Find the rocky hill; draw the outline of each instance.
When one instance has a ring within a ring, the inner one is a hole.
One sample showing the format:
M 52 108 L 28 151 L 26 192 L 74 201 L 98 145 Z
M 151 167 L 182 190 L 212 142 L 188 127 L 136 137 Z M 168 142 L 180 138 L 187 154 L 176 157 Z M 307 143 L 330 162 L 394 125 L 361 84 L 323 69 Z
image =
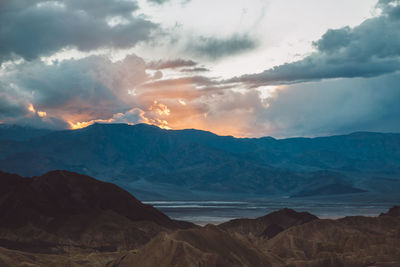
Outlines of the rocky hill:
M 231 233 L 238 233 L 248 237 L 255 238 L 265 238 L 269 239 L 273 237 L 279 233 L 290 227 L 303 224 L 318 219 L 317 217 L 307 212 L 297 212 L 291 209 L 282 209 L 282 210 L 274 212 L 258 218 L 254 219 L 235 219 L 225 223 L 220 224 L 219 227 Z
M 134 248 L 147 242 L 159 232 L 194 227 L 192 224 L 173 220 L 151 206 L 143 204 L 129 193 L 113 184 L 99 181 L 87 176 L 65 171 L 53 171 L 39 177 L 25 178 L 15 175 L 0 172 L 0 246 L 13 249 L 23 249 L 27 251 L 47 251 L 69 249 L 73 247 L 111 251 L 122 249 Z

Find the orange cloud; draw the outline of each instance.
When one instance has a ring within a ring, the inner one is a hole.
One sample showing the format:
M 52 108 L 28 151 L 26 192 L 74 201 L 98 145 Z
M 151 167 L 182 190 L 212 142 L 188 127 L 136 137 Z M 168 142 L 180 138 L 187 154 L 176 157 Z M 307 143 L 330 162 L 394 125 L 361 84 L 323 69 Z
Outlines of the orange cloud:
M 93 124 L 94 123 L 96 122 L 94 121 L 90 121 L 88 122 L 68 122 L 68 125 L 69 123 L 71 129 L 79 129 L 84 128 Z
M 34 104 L 30 104 L 28 107 L 28 110 L 33 113 L 36 113 L 36 111 L 33 105 Z
M 47 116 L 47 113 L 43 111 L 37 111 L 38 116 L 42 118 Z
M 159 101 L 154 101 L 153 104 L 149 108 L 150 111 L 154 111 L 158 113 L 159 115 L 164 116 L 169 116 L 171 112 L 171 111 L 167 106 L 163 104 L 158 102 Z
M 233 84 L 228 84 L 215 78 L 199 76 L 168 78 L 168 72 L 165 79 L 154 80 L 151 75 L 147 75 L 140 59 L 132 58 L 114 63 L 97 57 L 85 63 L 91 67 L 92 71 L 86 74 L 90 82 L 67 84 L 74 89 L 75 94 L 63 94 L 55 100 L 37 104 L 46 111 L 39 110 L 32 103 L 27 108 L 30 114 L 34 114 L 48 121 L 53 117 L 68 123 L 70 129 L 84 128 L 94 123 L 125 123 L 130 124 L 145 123 L 154 125 L 166 129 L 180 129 L 193 128 L 210 131 L 223 135 L 244 136 L 253 136 L 259 133 L 266 134 L 269 127 L 258 118 L 258 114 L 268 108 L 268 98 L 274 96 L 277 87 L 267 86 L 259 89 L 243 88 L 235 88 Z M 82 88 L 81 84 L 87 87 Z
M 40 117 L 43 118 L 47 116 L 47 113 L 44 111 L 36 110 L 33 105 L 32 103 L 30 104 L 29 105 L 27 109 L 29 109 L 27 110 L 34 114 L 36 114 Z

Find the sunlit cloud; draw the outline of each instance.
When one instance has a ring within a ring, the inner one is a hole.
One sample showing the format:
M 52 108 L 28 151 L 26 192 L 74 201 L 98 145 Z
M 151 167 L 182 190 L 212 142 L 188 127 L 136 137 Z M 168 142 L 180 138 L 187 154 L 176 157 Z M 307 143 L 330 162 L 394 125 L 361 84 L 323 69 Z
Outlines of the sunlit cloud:
M 134 108 L 124 113 L 120 113 L 114 114 L 111 118 L 107 119 L 99 119 L 87 121 L 68 121 L 70 129 L 79 129 L 87 127 L 96 123 L 123 123 L 127 124 L 132 125 L 140 123 L 144 123 L 154 125 L 159 127 L 163 129 L 173 129 L 169 125 L 168 121 L 155 117 L 148 117 L 146 112 L 138 108 Z M 151 116 L 151 114 L 148 115 Z
M 75 122 L 77 123 L 72 122 L 68 122 L 70 126 L 70 128 L 75 130 L 78 129 L 84 128 L 89 126 L 96 122 L 97 121 L 90 121 L 88 122 Z
M 31 103 L 28 107 L 28 111 L 33 112 L 31 113 L 36 113 L 36 111 L 33 105 Z
M 391 103 L 398 98 L 395 77 L 400 69 L 398 1 L 390 0 L 380 1 L 379 12 L 371 16 L 370 11 L 377 2 L 373 0 L 292 2 L 293 8 L 287 11 L 285 1 L 273 0 L 267 4 L 257 0 L 245 2 L 194 0 L 182 7 L 177 0 L 146 8 L 146 1 L 102 1 L 103 5 L 87 5 L 96 1 L 84 1 L 8 1 L 15 9 L 0 9 L 0 25 L 8 25 L 12 30 L 0 32 L 0 40 L 8 40 L 0 49 L 0 123 L 28 124 L 39 127 L 79 129 L 97 123 L 147 123 L 166 129 L 196 128 L 224 135 L 244 136 L 285 135 L 311 135 L 325 129 L 330 133 L 357 129 L 351 125 L 360 125 L 360 129 L 369 130 L 368 125 L 382 125 L 374 129 L 392 129 L 399 109 Z M 28 20 L 37 39 L 27 42 L 24 34 Z M 54 24 L 54 31 L 43 31 L 51 22 L 62 20 L 62 25 Z M 227 5 L 231 7 L 221 19 L 220 10 Z M 339 78 L 336 91 L 331 84 L 332 78 Z M 64 20 L 78 26 L 71 30 Z M 366 80 L 354 82 L 355 77 L 362 77 Z M 371 83 L 377 88 L 364 89 Z M 204 21 L 204 11 L 211 18 Z M 11 15 L 10 10 L 14 10 L 18 16 Z M 28 13 L 32 20 L 24 18 Z M 210 10 L 210 5 L 219 7 Z M 325 15 L 327 9 L 333 12 Z
M 42 118 L 46 117 L 47 115 L 47 113 L 43 111 L 37 111 L 38 116 Z
M 260 93 L 260 98 L 263 99 L 267 99 L 273 96 L 274 92 L 280 88 L 277 86 L 263 86 L 258 88 L 257 87 L 257 91 L 261 92 Z
M 164 116 L 169 116 L 171 112 L 171 111 L 167 106 L 163 104 L 158 102 L 159 101 L 154 101 L 153 104 L 149 108 L 150 111 L 154 111 L 158 113 L 159 115 Z
M 33 104 L 29 104 L 28 109 L 28 111 L 34 114 L 36 114 L 40 117 L 43 118 L 47 116 L 47 112 L 43 111 L 37 110 L 34 108 Z

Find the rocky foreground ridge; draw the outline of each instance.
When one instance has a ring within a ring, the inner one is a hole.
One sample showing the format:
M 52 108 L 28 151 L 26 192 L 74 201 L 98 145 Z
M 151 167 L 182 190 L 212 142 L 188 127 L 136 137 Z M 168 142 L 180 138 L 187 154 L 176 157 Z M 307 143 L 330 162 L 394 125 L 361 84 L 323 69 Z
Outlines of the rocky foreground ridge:
M 284 209 L 256 219 L 237 219 L 217 226 L 211 225 L 200 227 L 190 223 L 173 220 L 151 206 L 143 204 L 126 191 L 113 184 L 98 181 L 90 177 L 67 171 L 53 171 L 39 177 L 23 178 L 17 175 L 0 172 L 0 266 L 156 266 L 160 267 L 225 266 L 400 266 L 400 207 L 395 207 L 377 217 L 347 217 L 336 220 L 320 219 L 306 212 L 299 212 L 289 209 Z

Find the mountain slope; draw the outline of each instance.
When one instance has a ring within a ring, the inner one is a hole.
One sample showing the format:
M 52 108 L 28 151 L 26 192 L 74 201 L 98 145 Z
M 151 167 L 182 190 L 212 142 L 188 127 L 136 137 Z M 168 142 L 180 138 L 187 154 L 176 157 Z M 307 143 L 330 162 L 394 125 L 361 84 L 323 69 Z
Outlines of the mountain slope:
M 279 234 L 274 238 L 267 242 L 257 244 L 259 248 L 272 253 L 284 259 L 289 266 L 324 266 L 328 267 L 343 266 L 399 266 L 400 262 L 400 217 L 387 216 L 373 218 L 369 217 L 348 217 L 337 220 L 317 220 L 298 226 L 292 227 Z
M 46 129 L 37 129 L 25 126 L 11 125 L 4 124 L 0 124 L 0 141 L 27 141 L 33 138 L 43 136 L 48 134 L 52 132 L 52 130 Z
M 379 194 L 392 190 L 400 189 L 400 182 L 396 183 L 400 174 L 400 134 L 356 133 L 348 135 L 316 138 L 295 138 L 278 140 L 270 137 L 260 138 L 237 138 L 226 136 L 220 136 L 207 132 L 195 130 L 163 130 L 153 126 L 142 124 L 132 126 L 123 124 L 95 124 L 84 129 L 76 130 L 55 131 L 26 140 L 12 140 L 0 141 L 0 169 L 26 176 L 40 175 L 53 169 L 63 169 L 86 174 L 97 178 L 115 183 L 143 198 L 150 195 L 159 198 L 196 198 L 200 194 L 196 192 L 245 195 L 249 196 L 294 195 L 311 187 L 320 188 L 333 184 L 334 177 L 339 177 L 349 186 L 355 188 L 354 192 L 361 190 Z M 389 188 L 382 186 L 387 179 L 395 179 Z M 339 190 L 349 194 L 353 191 Z
M 306 212 L 298 212 L 288 209 L 277 211 L 256 219 L 238 219 L 216 226 L 197 227 L 189 223 L 174 221 L 150 206 L 143 204 L 124 190 L 112 184 L 98 181 L 87 176 L 65 171 L 54 171 L 39 177 L 25 178 L 12 174 L 0 173 L 0 266 L 113 266 L 117 267 L 130 266 L 157 266 L 161 267 L 200 266 L 210 267 L 221 266 L 290 266 L 301 267 L 324 266 L 400 266 L 400 216 L 399 207 L 395 207 L 378 217 L 348 217 L 336 220 L 322 220 Z
M 307 212 L 297 212 L 291 209 L 284 209 L 277 211 L 255 219 L 236 219 L 220 224 L 219 227 L 231 233 L 238 233 L 248 237 L 266 238 L 269 239 L 273 237 L 279 233 L 290 227 L 303 224 L 318 219 L 317 217 Z
M 223 267 L 256 266 L 283 266 L 283 262 L 263 253 L 248 242 L 244 240 L 230 235 L 214 226 L 207 226 L 203 228 L 178 231 L 171 234 L 161 234 L 155 238 L 143 247 L 134 253 L 128 253 L 112 263 L 117 267 L 132 266 L 138 265 L 145 267 L 159 266 L 160 267 L 190 267 L 201 266 L 208 267 L 219 266 Z
M 113 184 L 101 182 L 87 176 L 65 171 L 53 171 L 39 177 L 25 178 L 0 172 L 0 246 L 30 250 L 41 250 L 46 251 L 60 247 L 84 247 L 103 250 L 115 250 L 119 248 L 132 248 L 145 243 L 153 236 L 162 231 L 170 231 L 175 229 L 193 227 L 190 223 L 175 221 L 171 219 L 151 206 L 143 204 L 126 191 Z
M 162 267 L 179 266 L 275 266 L 310 267 L 319 266 L 329 267 L 344 266 L 387 266 L 394 267 L 400 265 L 400 217 L 396 216 L 397 208 L 390 210 L 391 216 L 369 217 L 348 217 L 336 220 L 321 220 L 308 213 L 300 213 L 286 209 L 269 214 L 255 220 L 238 220 L 217 226 L 207 226 L 203 228 L 184 230 L 179 230 L 170 234 L 160 234 L 140 249 L 123 254 L 111 264 L 118 267 L 131 266 L 158 266 Z M 283 230 L 269 238 L 259 233 L 268 225 L 280 226 Z M 254 236 L 249 240 L 249 233 Z

